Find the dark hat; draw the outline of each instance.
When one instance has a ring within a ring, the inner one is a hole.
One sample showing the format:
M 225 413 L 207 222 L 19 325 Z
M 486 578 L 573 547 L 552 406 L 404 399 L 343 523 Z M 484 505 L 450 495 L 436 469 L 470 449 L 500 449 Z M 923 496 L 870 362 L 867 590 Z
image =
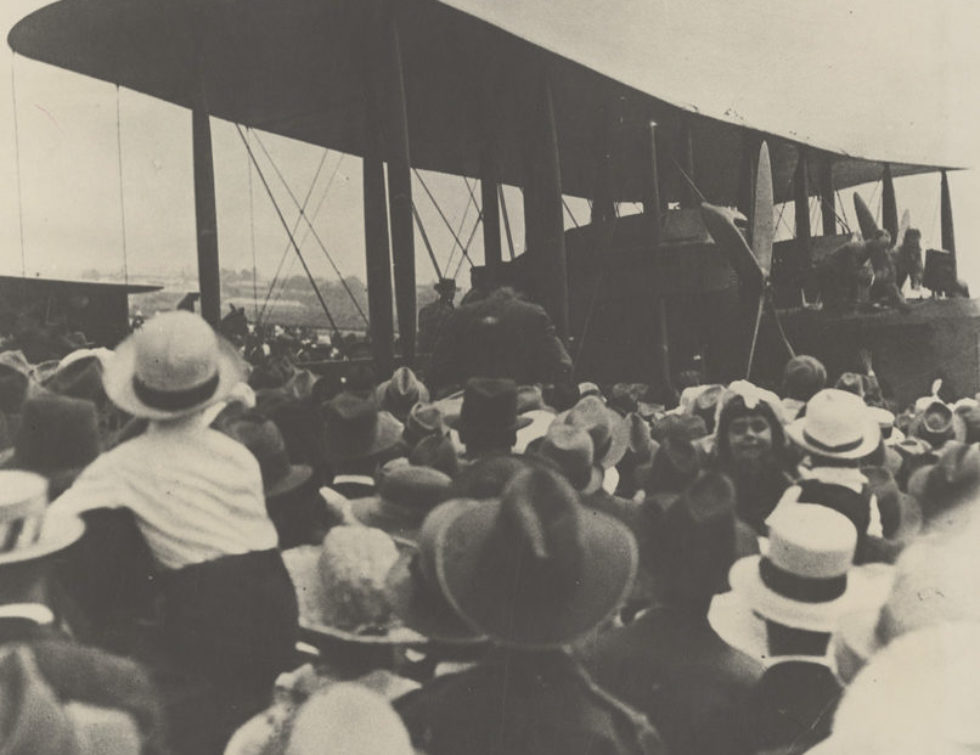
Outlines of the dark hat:
M 455 279 L 451 278 L 440 278 L 434 285 L 434 289 L 440 293 L 456 292 L 457 287 Z
M 283 435 L 275 422 L 256 412 L 244 412 L 220 419 L 215 425 L 217 429 L 243 444 L 257 458 L 262 476 L 265 497 L 269 499 L 291 492 L 309 480 L 312 475 L 312 468 L 307 465 L 291 464 Z
M 454 481 L 453 488 L 454 497 L 481 500 L 500 497 L 504 489 L 517 474 L 530 466 L 530 458 L 509 454 L 486 456 L 462 468 Z
M 535 450 L 536 454 L 554 462 L 574 488 L 581 493 L 588 494 L 598 490 L 602 483 L 603 471 L 593 463 L 594 446 L 590 435 L 582 428 L 555 422 L 549 428 L 545 436 Z
M 587 396 L 579 401 L 572 409 L 559 415 L 557 421 L 584 429 L 591 437 L 594 445 L 594 463 L 604 469 L 614 466 L 624 457 L 629 445 L 629 428 L 623 418 L 613 410 L 608 408 L 597 396 Z
M 451 438 L 447 435 L 437 436 L 433 435 L 421 439 L 409 453 L 408 460 L 412 465 L 430 467 L 454 478 L 459 471 L 459 458 L 455 447 Z
M 450 603 L 471 627 L 501 644 L 525 648 L 550 648 L 565 645 L 593 630 L 616 611 L 628 595 L 636 575 L 638 558 L 636 541 L 626 525 L 598 511 L 587 511 L 579 502 L 575 490 L 559 476 L 543 469 L 531 469 L 518 474 L 505 489 L 502 499 L 467 508 L 452 519 L 436 540 L 436 563 L 439 582 Z
M 798 355 L 788 360 L 783 373 L 783 392 L 784 396 L 806 402 L 820 390 L 826 387 L 827 375 L 826 369 L 822 363 L 814 357 L 807 355 Z
M 965 441 L 966 435 L 966 425 L 963 417 L 942 401 L 937 399 L 928 403 L 913 419 L 909 429 L 909 434 L 926 441 L 936 449 L 940 448 L 949 440 Z
M 324 436 L 324 454 L 328 462 L 362 459 L 374 456 L 393 447 L 401 438 L 403 427 L 390 413 L 379 411 L 373 399 L 344 391 L 323 406 Z
M 69 397 L 89 400 L 101 407 L 107 400 L 102 381 L 102 360 L 94 354 L 89 354 L 61 365 L 54 373 L 44 380 L 43 387 L 50 392 Z
M 668 436 L 688 439 L 686 440 L 693 441 L 708 435 L 707 426 L 702 417 L 683 414 L 668 414 L 651 424 L 651 437 L 662 444 Z
M 29 399 L 24 404 L 20 426 L 15 441 L 15 449 L 10 466 L 39 473 L 52 480 L 53 487 L 63 490 L 68 487 L 78 474 L 100 454 L 101 450 L 97 413 L 91 401 L 48 394 Z
M 417 403 L 428 403 L 430 398 L 428 390 L 409 367 L 402 366 L 395 370 L 391 378 L 378 385 L 376 391 L 376 397 L 379 408 L 388 411 L 403 423 L 411 410 Z
M 646 396 L 648 389 L 647 385 L 635 383 L 633 384 L 623 383 L 616 383 L 610 389 L 606 404 L 624 416 L 637 410 L 639 399 Z
M 395 534 L 413 539 L 427 514 L 438 505 L 450 497 L 451 477 L 430 467 L 389 463 L 383 470 L 378 486 L 378 496 L 351 501 L 351 508 L 355 517 L 364 524 L 384 530 L 390 534 Z
M 677 493 L 683 490 L 697 478 L 702 466 L 702 457 L 695 444 L 682 435 L 667 435 L 641 479 L 641 486 L 648 495 L 667 492 Z
M 413 447 L 424 438 L 429 436 L 444 437 L 448 432 L 445 426 L 441 410 L 435 404 L 419 403 L 411 408 L 405 420 L 402 439 L 409 447 Z
M 407 627 L 437 641 L 455 643 L 480 641 L 484 639 L 459 617 L 440 589 L 436 565 L 436 544 L 441 533 L 454 518 L 469 508 L 481 505 L 477 500 L 454 499 L 439 505 L 426 516 L 419 532 L 417 550 L 403 552 L 388 574 L 386 581 L 386 594 L 394 612 Z
M 530 419 L 518 417 L 517 408 L 517 386 L 513 380 L 496 378 L 472 378 L 467 383 L 464 391 L 461 412 L 458 418 L 447 418 L 447 423 L 460 431 L 461 435 L 480 435 L 501 431 L 515 431 L 531 423 Z

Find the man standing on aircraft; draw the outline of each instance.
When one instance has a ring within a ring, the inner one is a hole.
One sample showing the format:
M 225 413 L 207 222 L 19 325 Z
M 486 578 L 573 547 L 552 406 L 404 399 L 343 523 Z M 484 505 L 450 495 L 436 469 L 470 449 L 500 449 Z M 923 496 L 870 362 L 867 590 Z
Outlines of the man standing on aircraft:
M 434 351 L 441 333 L 455 310 L 454 303 L 456 292 L 456 284 L 453 278 L 440 278 L 434 287 L 439 298 L 421 308 L 418 315 L 418 326 L 417 349 L 422 355 L 429 355 Z

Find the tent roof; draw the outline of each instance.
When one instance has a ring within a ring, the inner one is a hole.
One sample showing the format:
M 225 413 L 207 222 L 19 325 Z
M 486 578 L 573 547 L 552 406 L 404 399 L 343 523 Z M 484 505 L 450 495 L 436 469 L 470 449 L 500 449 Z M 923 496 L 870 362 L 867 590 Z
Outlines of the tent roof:
M 657 122 L 662 197 L 678 199 L 683 182 L 671 159 L 670 145 L 678 143 L 684 123 L 690 123 L 695 155 L 695 182 L 709 202 L 735 204 L 744 135 L 754 132 L 770 140 L 776 202 L 791 198 L 791 182 L 800 143 L 812 147 L 811 158 L 832 157 L 834 186 L 842 188 L 879 179 L 883 160 L 891 163 L 893 175 L 900 176 L 965 164 L 940 149 L 920 155 L 887 139 L 886 128 L 865 144 L 846 136 L 859 128 L 805 127 L 820 110 L 794 102 L 763 112 L 756 102 L 782 97 L 744 56 L 728 59 L 715 47 L 657 46 L 666 36 L 652 0 L 612 0 L 603 6 L 571 0 L 556 19 L 556 4 L 543 0 L 401 0 L 393 3 L 401 34 L 412 163 L 415 167 L 477 177 L 487 138 L 494 139 L 500 181 L 523 184 L 522 147 L 535 70 L 548 69 L 554 98 L 564 193 L 592 197 L 596 184 L 599 134 L 608 133 L 613 154 L 611 186 L 617 200 L 639 200 L 646 168 L 641 155 L 643 127 L 650 120 Z M 361 0 L 199 0 L 196 4 L 163 0 L 60 0 L 25 17 L 9 32 L 8 43 L 19 54 L 190 107 L 200 65 L 210 113 L 214 116 L 356 155 L 365 154 L 367 70 L 377 62 L 366 53 L 372 3 Z M 720 75 L 754 90 L 743 107 L 722 107 Z M 856 96 L 839 100 L 840 122 L 864 125 L 849 107 Z M 676 9 L 684 31 L 694 33 L 686 9 Z M 692 0 L 692 9 L 734 5 L 702 0 Z M 865 108 L 876 99 L 860 92 Z M 801 79 L 798 89 L 803 92 L 812 81 Z M 878 113 L 877 124 L 892 122 Z

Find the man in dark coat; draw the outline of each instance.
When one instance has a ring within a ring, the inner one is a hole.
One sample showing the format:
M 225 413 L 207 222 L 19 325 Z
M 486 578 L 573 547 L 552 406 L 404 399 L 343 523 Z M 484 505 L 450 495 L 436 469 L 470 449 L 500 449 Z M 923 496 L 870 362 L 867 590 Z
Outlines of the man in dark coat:
M 512 288 L 499 288 L 482 300 L 459 307 L 448 322 L 433 355 L 428 378 L 429 388 L 438 393 L 455 386 L 462 386 L 469 377 L 500 377 L 513 379 L 518 385 L 562 383 L 569 379 L 572 371 L 572 361 L 546 311 L 540 306 L 520 298 Z
M 454 303 L 456 292 L 456 284 L 453 278 L 440 278 L 434 287 L 439 297 L 421 308 L 418 315 L 418 328 L 417 349 L 420 354 L 426 355 L 433 352 L 444 328 L 455 310 Z

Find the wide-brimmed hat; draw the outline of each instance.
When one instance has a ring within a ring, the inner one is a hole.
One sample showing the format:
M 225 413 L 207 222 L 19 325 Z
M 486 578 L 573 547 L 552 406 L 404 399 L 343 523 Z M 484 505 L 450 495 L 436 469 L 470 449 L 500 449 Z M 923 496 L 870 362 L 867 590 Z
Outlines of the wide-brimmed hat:
M 908 491 L 920 504 L 926 519 L 931 519 L 965 501 L 972 498 L 980 487 L 980 447 L 976 444 L 967 444 L 957 441 L 950 441 L 942 448 L 937 457 L 929 454 L 929 462 L 920 466 L 909 476 Z
M 390 463 L 383 468 L 377 488 L 377 496 L 351 501 L 351 510 L 355 517 L 364 524 L 381 529 L 391 534 L 414 539 L 427 514 L 440 504 L 450 498 L 451 477 L 430 467 Z
M 924 440 L 937 449 L 950 440 L 965 441 L 967 429 L 963 416 L 955 411 L 949 405 L 937 399 L 930 402 L 915 415 L 910 425 L 908 434 Z
M 857 530 L 847 517 L 825 506 L 799 503 L 769 520 L 769 547 L 766 555 L 746 557 L 735 563 L 729 574 L 729 582 L 734 592 L 755 612 L 764 618 L 788 627 L 816 632 L 832 632 L 841 616 L 861 606 L 883 601 L 885 593 L 877 594 L 861 570 L 852 569 L 857 540 Z
M 48 394 L 29 399 L 25 402 L 12 456 L 4 466 L 36 472 L 51 480 L 54 495 L 68 487 L 78 474 L 101 453 L 101 446 L 96 409 L 91 401 Z
M 516 384 L 513 380 L 502 378 L 473 378 L 468 381 L 464 390 L 461 408 L 458 417 L 446 416 L 446 422 L 461 433 L 479 435 L 502 431 L 516 431 L 530 424 L 530 418 L 518 416 L 517 407 L 518 392 Z
M 531 420 L 528 424 L 517 431 L 517 438 L 513 448 L 515 453 L 524 453 L 534 444 L 543 438 L 554 421 L 556 416 L 554 411 L 543 409 L 529 411 L 521 415 L 522 418 Z
M 703 465 L 703 458 L 696 445 L 685 437 L 667 435 L 649 464 L 643 471 L 641 485 L 648 495 L 666 492 L 680 492 L 697 477 Z
M 20 470 L 0 470 L 0 566 L 44 558 L 65 549 L 77 541 L 84 533 L 84 524 L 79 517 L 63 513 L 47 511 L 49 481 L 39 474 Z
M 283 495 L 298 488 L 312 477 L 312 467 L 308 465 L 292 464 L 290 460 L 283 435 L 274 421 L 254 411 L 233 413 L 217 421 L 216 428 L 243 444 L 258 461 L 262 477 L 264 493 L 267 499 Z
M 482 504 L 471 499 L 454 499 L 440 504 L 427 515 L 418 534 L 416 550 L 403 552 L 388 574 L 386 581 L 386 593 L 393 610 L 406 626 L 431 639 L 451 643 L 478 641 L 484 639 L 458 615 L 441 590 L 437 574 L 436 559 L 436 544 L 441 533 L 455 517 L 468 509 Z
M 185 311 L 159 313 L 120 344 L 104 367 L 103 382 L 107 395 L 114 404 L 131 415 L 152 420 L 162 420 L 180 417 L 199 411 L 223 399 L 235 385 L 245 379 L 243 361 L 234 346 L 221 337 L 199 316 Z
M 429 391 L 409 367 L 403 366 L 396 369 L 391 378 L 379 384 L 376 389 L 376 399 L 380 409 L 388 411 L 403 423 L 414 406 L 419 403 L 427 404 L 430 398 Z
M 411 450 L 407 458 L 410 463 L 417 466 L 431 467 L 451 477 L 455 477 L 459 470 L 459 459 L 456 448 L 451 438 L 447 434 L 439 437 L 433 435 L 423 438 Z
M 512 454 L 499 454 L 480 458 L 462 468 L 453 483 L 453 496 L 459 498 L 466 498 L 482 500 L 501 497 L 503 491 L 514 477 L 532 464 L 532 457 Z
M 637 543 L 628 528 L 617 520 L 598 511 L 586 510 L 578 501 L 577 492 L 558 475 L 544 469 L 529 469 L 518 474 L 505 489 L 501 499 L 464 510 L 447 525 L 437 538 L 437 574 L 443 591 L 458 613 L 471 627 L 501 644 L 526 648 L 547 648 L 565 645 L 593 630 L 614 613 L 628 596 L 636 574 L 638 559 Z
M 593 463 L 594 446 L 591 436 L 582 428 L 555 422 L 551 425 L 541 443 L 537 446 L 535 453 L 553 462 L 576 490 L 583 494 L 590 494 L 599 489 L 603 480 L 603 471 Z
M 388 412 L 379 411 L 374 399 L 347 392 L 342 392 L 322 406 L 324 428 L 323 440 L 325 459 L 330 462 L 369 458 L 393 447 L 400 440 L 403 430 L 402 424 Z
M 807 404 L 806 416 L 787 425 L 786 432 L 792 441 L 805 450 L 822 456 L 850 460 L 860 459 L 873 452 L 881 441 L 881 435 L 877 421 L 868 411 L 863 401 L 855 394 L 836 389 L 824 389 L 816 394 Z
M 517 411 L 519 415 L 535 411 L 544 410 L 548 409 L 544 399 L 543 389 L 541 385 L 520 385 L 517 389 Z
M 615 466 L 622 459 L 629 447 L 629 427 L 621 416 L 613 410 L 606 407 L 602 400 L 594 396 L 587 396 L 579 401 L 573 408 L 558 415 L 557 421 L 584 429 L 591 436 L 594 447 L 594 463 L 604 469 Z
M 439 438 L 444 437 L 447 432 L 442 413 L 437 405 L 429 403 L 416 403 L 409 411 L 404 422 L 402 439 L 409 447 L 413 447 L 424 438 L 431 436 Z
M 708 435 L 707 425 L 702 417 L 684 414 L 673 413 L 667 414 L 651 423 L 651 437 L 656 441 L 662 443 L 668 436 L 683 437 L 693 441 Z

